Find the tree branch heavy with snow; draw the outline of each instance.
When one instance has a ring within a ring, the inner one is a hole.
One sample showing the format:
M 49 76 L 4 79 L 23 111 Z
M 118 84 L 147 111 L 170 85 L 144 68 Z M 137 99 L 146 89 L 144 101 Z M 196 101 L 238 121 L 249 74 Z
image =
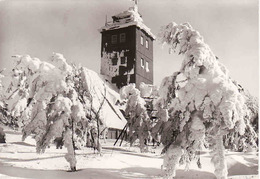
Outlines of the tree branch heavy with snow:
M 201 150 L 202 146 L 208 143 L 212 151 L 212 161 L 215 166 L 215 174 L 218 179 L 223 179 L 227 178 L 227 169 L 225 161 L 224 150 L 223 137 L 235 131 L 240 136 L 244 135 L 246 127 L 251 125 L 248 121 L 247 114 L 248 110 L 245 104 L 245 100 L 230 77 L 228 71 L 217 59 L 209 47 L 204 41 L 202 36 L 187 23 L 181 24 L 171 23 L 161 29 L 160 38 L 163 44 L 169 44 L 171 53 L 173 51 L 184 56 L 180 71 L 176 73 L 171 77 L 172 81 L 161 86 L 162 94 L 158 101 L 163 99 L 168 102 L 166 103 L 169 113 L 169 119 L 178 132 L 177 137 L 171 141 L 166 151 L 164 158 L 164 164 L 165 178 L 171 178 L 175 176 L 176 167 L 178 163 L 186 162 L 188 165 L 191 160 L 196 158 L 196 152 Z M 182 74 L 186 79 L 182 85 L 178 86 L 176 83 L 176 75 Z M 239 145 L 234 140 L 232 145 Z M 249 132 L 254 133 L 254 131 Z
M 23 140 L 30 135 L 34 135 L 36 142 L 36 149 L 37 153 L 43 153 L 52 141 L 57 137 L 62 137 L 68 152 L 65 157 L 69 163 L 72 171 L 76 171 L 76 157 L 75 148 L 79 149 L 86 145 L 86 134 L 89 128 L 106 128 L 102 114 L 103 106 L 106 96 L 106 86 L 102 80 L 90 70 L 83 68 L 69 65 L 61 54 L 54 54 L 51 58 L 49 63 L 38 60 L 29 56 L 16 56 L 16 64 L 11 73 L 12 78 L 6 96 L 3 100 L 8 104 L 8 110 L 12 117 L 16 117 L 15 123 L 23 129 Z M 98 88 L 102 85 L 102 89 Z M 102 147 L 99 145 L 100 151 Z M 93 124 L 99 124 L 98 126 Z

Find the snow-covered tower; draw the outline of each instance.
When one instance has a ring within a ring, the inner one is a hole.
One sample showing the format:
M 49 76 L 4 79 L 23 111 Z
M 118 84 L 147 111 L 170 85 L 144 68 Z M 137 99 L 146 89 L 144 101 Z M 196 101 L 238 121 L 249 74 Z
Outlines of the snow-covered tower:
M 140 83 L 143 82 L 147 84 L 153 84 L 153 41 L 155 37 L 147 26 L 143 22 L 142 16 L 138 13 L 137 2 L 136 2 L 134 7 L 129 8 L 129 10 L 120 13 L 112 16 L 113 21 L 109 22 L 106 22 L 104 26 L 100 29 L 102 35 L 101 50 L 101 74 L 105 76 L 106 80 L 111 83 L 116 85 L 118 89 L 130 83 L 135 83 L 137 88 L 139 88 Z

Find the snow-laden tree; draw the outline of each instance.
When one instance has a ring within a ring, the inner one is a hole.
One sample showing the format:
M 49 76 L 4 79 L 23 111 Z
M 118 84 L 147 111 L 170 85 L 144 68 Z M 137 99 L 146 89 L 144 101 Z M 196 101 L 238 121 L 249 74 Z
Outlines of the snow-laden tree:
M 4 78 L 4 75 L 2 74 L 4 70 L 1 70 L 0 73 L 0 98 L 2 101 L 3 95 L 3 91 L 4 87 L 3 83 L 2 78 Z
M 39 59 L 35 58 L 33 59 L 33 63 L 31 63 L 28 67 L 21 70 L 21 66 L 25 64 L 22 62 L 26 60 L 28 56 L 24 56 L 23 61 L 19 59 L 22 56 L 14 56 L 16 60 L 14 66 L 11 71 L 7 70 L 5 78 L 7 78 L 8 82 L 3 91 L 3 101 L 6 106 L 7 111 L 8 115 L 7 116 L 7 120 L 6 124 L 15 128 L 20 127 L 25 124 L 23 124 L 28 118 L 32 105 L 30 105 L 31 101 L 31 98 L 29 98 L 30 94 L 29 93 L 29 85 L 32 81 L 29 81 L 36 72 L 38 63 L 39 63 Z
M 2 78 L 4 78 L 4 75 L 1 73 L 4 71 L 0 71 L 0 124 L 5 124 L 7 120 L 6 121 L 7 116 L 7 112 L 5 106 L 6 106 L 3 100 L 4 98 L 3 91 L 4 87 L 3 85 Z M 5 132 L 4 134 L 3 128 L 0 127 L 0 143 L 5 143 L 6 141 Z
M 244 90 L 243 89 L 242 94 L 243 94 L 245 98 L 245 102 L 248 109 L 249 109 L 248 118 L 249 118 L 251 123 L 252 123 L 254 129 L 258 134 L 258 108 L 259 110 L 258 98 L 253 96 L 248 92 L 250 91 Z
M 0 71 L 0 123 L 6 124 L 8 120 L 8 116 L 5 102 L 4 101 L 4 87 L 3 83 L 2 78 L 4 78 L 4 77 L 3 73 L 2 75 L 3 71 L 4 70 Z
M 175 99 L 175 84 L 176 76 L 180 73 L 175 73 L 173 76 L 164 78 L 161 84 L 159 91 L 159 97 L 158 99 L 154 101 L 154 107 L 157 111 L 157 115 L 156 115 L 158 120 L 157 124 L 151 129 L 151 132 L 152 136 L 156 136 L 154 135 L 159 134 L 161 135 L 161 143 L 165 146 L 162 152 L 163 153 L 164 153 L 175 139 L 179 132 L 178 126 L 179 125 L 175 124 L 177 120 L 173 120 L 176 118 L 169 118 L 168 106 L 170 102 L 174 97 Z M 179 114 L 177 112 L 177 114 L 175 116 Z
M 245 132 L 242 136 L 235 130 L 224 136 L 224 143 L 225 147 L 235 151 L 248 151 L 252 150 L 252 147 L 254 147 L 258 145 L 258 111 L 259 107 L 258 106 L 258 102 L 257 98 L 253 96 L 246 90 L 240 85 L 235 82 L 234 80 L 234 83 L 237 87 L 240 93 L 243 97 L 245 100 L 245 104 L 247 109 L 248 109 L 247 113 L 245 117 L 245 125 L 246 123 Z
M 126 86 L 125 86 L 120 90 L 120 94 L 122 99 L 127 99 L 127 102 L 125 112 L 126 117 L 128 121 L 127 126 L 129 130 L 128 137 L 129 135 L 130 145 L 132 145 L 138 138 L 139 140 L 139 144 L 141 152 L 145 152 L 147 151 L 147 147 L 145 144 L 145 139 L 148 139 L 149 135 L 149 131 L 151 127 L 151 123 L 145 107 L 146 102 L 145 101 L 140 95 L 140 91 L 136 88 L 135 89 L 135 84 L 130 84 Z
M 76 91 L 78 95 L 78 98 L 83 105 L 84 105 L 85 109 L 86 118 L 88 119 L 88 127 L 86 133 L 90 134 L 92 138 L 92 144 L 95 150 L 96 148 L 100 154 L 101 151 L 101 147 L 102 149 L 99 139 L 100 135 L 100 131 L 102 131 L 106 128 L 106 124 L 104 120 L 104 118 L 102 114 L 103 108 L 104 103 L 106 99 L 106 94 L 107 88 L 104 82 L 100 79 L 98 75 L 92 71 L 82 67 L 80 68 L 75 69 L 74 86 Z M 78 130 L 78 134 L 79 132 L 81 130 Z M 84 135 L 86 134 L 81 134 Z
M 176 168 L 179 163 L 186 163 L 188 165 L 191 160 L 196 158 L 203 145 L 209 146 L 211 150 L 212 161 L 215 167 L 215 174 L 218 179 L 223 179 L 227 178 L 227 168 L 225 160 L 225 152 L 224 148 L 223 137 L 229 134 L 234 133 L 239 134 L 237 137 L 243 136 L 247 127 L 251 125 L 246 117 L 248 111 L 245 104 L 245 100 L 232 80 L 229 76 L 228 70 L 218 61 L 208 45 L 204 43 L 202 36 L 187 23 L 181 24 L 171 23 L 162 28 L 160 35 L 161 41 L 169 45 L 171 51 L 177 52 L 184 56 L 180 71 L 175 73 L 170 77 L 166 78 L 161 85 L 160 94 L 157 105 L 159 109 L 168 109 L 169 117 L 167 123 L 169 134 L 172 137 L 167 140 L 166 144 L 163 167 L 165 174 L 165 178 L 171 178 L 175 176 Z M 233 140 L 234 145 L 238 144 L 238 140 Z M 185 79 L 180 81 L 181 74 Z M 197 163 L 200 165 L 199 158 Z M 254 133 L 253 130 L 248 132 Z
M 93 79 L 93 72 L 84 68 L 80 68 L 69 65 L 61 54 L 55 54 L 50 58 L 49 63 L 29 56 L 16 56 L 16 62 L 11 74 L 11 79 L 7 97 L 5 100 L 11 114 L 17 118 L 16 122 L 23 128 L 23 139 L 32 134 L 34 135 L 36 142 L 36 151 L 39 153 L 45 152 L 46 147 L 57 137 L 63 137 L 64 144 L 68 151 L 65 157 L 69 163 L 72 171 L 76 171 L 76 165 L 75 148 L 79 149 L 86 144 L 86 134 L 89 127 L 95 128 L 104 126 L 101 110 L 105 97 L 105 85 L 99 78 L 95 77 L 96 81 L 102 84 L 102 89 L 97 89 L 97 83 Z
M 26 108 L 28 104 L 27 101 L 31 100 L 32 106 L 30 111 L 28 114 L 29 120 L 23 129 L 23 140 L 31 134 L 35 134 L 36 146 L 36 151 L 39 153 L 45 152 L 46 147 L 53 141 L 55 137 L 64 137 L 64 143 L 68 150 L 68 152 L 65 157 L 70 164 L 72 171 L 76 170 L 75 146 L 73 138 L 74 138 L 74 132 L 73 132 L 78 121 L 85 117 L 85 115 L 82 104 L 78 101 L 77 94 L 73 87 L 72 81 L 69 76 L 72 76 L 72 68 L 60 54 L 54 54 L 51 58 L 49 63 L 40 61 L 39 59 L 35 59 L 28 56 L 17 56 L 17 64 L 15 68 L 22 73 L 27 75 L 23 76 L 27 86 L 23 92 L 27 92 L 25 96 L 22 96 L 25 102 L 21 107 Z M 20 108 L 19 99 L 14 105 L 16 108 Z

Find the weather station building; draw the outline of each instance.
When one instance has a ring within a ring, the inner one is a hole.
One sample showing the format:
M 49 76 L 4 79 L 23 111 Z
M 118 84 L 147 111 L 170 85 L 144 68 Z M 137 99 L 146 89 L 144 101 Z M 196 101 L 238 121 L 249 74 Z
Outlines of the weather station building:
M 100 32 L 102 34 L 101 47 L 101 75 L 103 75 L 106 81 L 114 85 L 119 89 L 124 86 L 130 83 L 135 83 L 137 88 L 139 88 L 140 83 L 143 82 L 147 84 L 153 84 L 153 41 L 155 40 L 155 36 L 151 32 L 149 28 L 143 23 L 143 20 L 141 15 L 138 11 L 137 1 L 135 1 L 134 7 L 130 7 L 128 10 L 112 16 L 112 20 L 110 23 L 106 21 L 105 26 L 101 27 Z
M 137 88 L 139 88 L 141 82 L 148 84 L 153 85 L 153 41 L 155 40 L 155 36 L 151 32 L 149 28 L 143 23 L 142 15 L 138 11 L 137 0 L 135 0 L 134 7 L 131 7 L 127 10 L 116 15 L 112 16 L 112 21 L 106 21 L 104 26 L 99 29 L 102 36 L 101 39 L 101 74 L 105 80 L 118 92 L 121 88 L 131 83 L 135 83 Z M 108 133 L 107 138 L 117 138 L 119 134 L 122 129 L 110 127 Z

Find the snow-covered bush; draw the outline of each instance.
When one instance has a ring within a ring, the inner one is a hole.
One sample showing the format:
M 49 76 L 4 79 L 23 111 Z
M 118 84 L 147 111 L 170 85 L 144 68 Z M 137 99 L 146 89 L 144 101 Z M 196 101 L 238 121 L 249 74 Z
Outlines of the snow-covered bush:
M 145 145 L 145 139 L 148 139 L 151 122 L 146 110 L 145 105 L 146 104 L 144 99 L 140 96 L 140 92 L 139 90 L 135 88 L 135 84 L 130 84 L 126 86 L 125 86 L 120 90 L 120 94 L 122 99 L 127 99 L 127 102 L 125 112 L 128 122 L 127 124 L 129 129 L 129 134 L 128 134 L 131 146 L 138 138 L 139 140 L 140 148 L 141 152 L 143 152 L 147 151 L 147 147 Z
M 165 178 L 172 178 L 175 174 L 177 163 L 184 163 L 188 164 L 192 159 L 196 159 L 197 152 L 201 150 L 202 145 L 209 145 L 211 150 L 212 160 L 215 166 L 215 175 L 220 179 L 227 178 L 227 169 L 225 161 L 223 136 L 236 132 L 239 136 L 243 136 L 247 126 L 251 126 L 246 117 L 247 113 L 247 108 L 245 104 L 245 99 L 229 76 L 228 71 L 217 59 L 207 44 L 205 44 L 202 36 L 187 23 L 181 24 L 171 23 L 161 29 L 160 37 L 162 42 L 170 45 L 170 50 L 184 55 L 184 59 L 180 71 L 165 79 L 162 84 L 160 97 L 157 103 L 160 108 L 167 108 L 169 114 L 168 125 L 173 130 L 168 134 L 173 136 L 166 142 L 164 161 Z M 186 79 L 182 81 L 182 85 L 179 84 L 178 75 L 183 75 Z M 231 141 L 237 146 L 238 141 Z

